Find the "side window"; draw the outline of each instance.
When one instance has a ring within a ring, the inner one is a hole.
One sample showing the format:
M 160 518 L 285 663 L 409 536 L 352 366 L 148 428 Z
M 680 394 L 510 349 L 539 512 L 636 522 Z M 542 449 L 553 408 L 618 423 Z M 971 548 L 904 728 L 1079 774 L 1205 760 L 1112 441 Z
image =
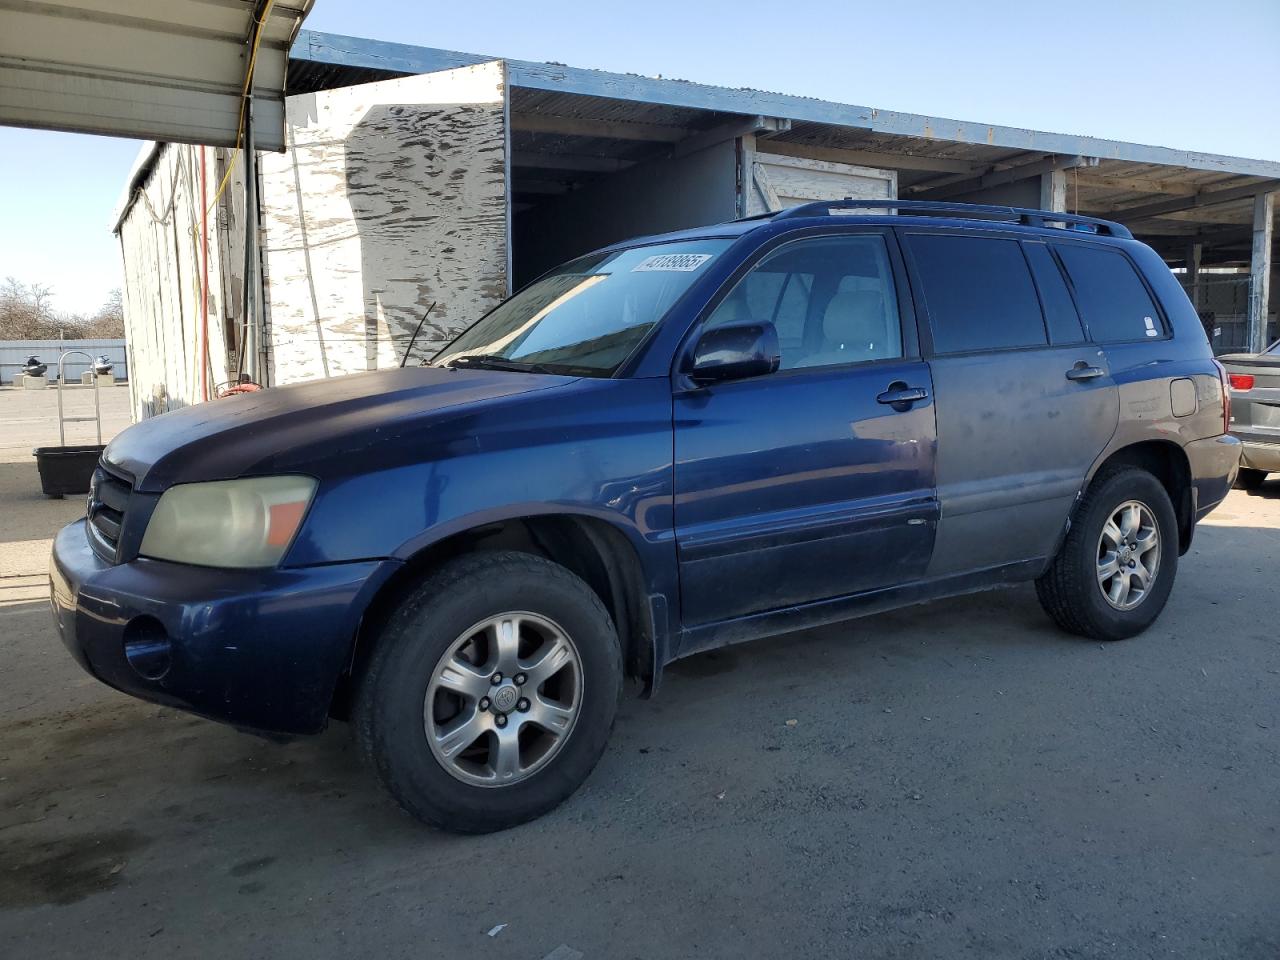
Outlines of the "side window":
M 1096 342 L 1122 342 L 1162 336 L 1164 332 L 1158 312 L 1146 288 L 1128 259 L 1117 251 L 1090 244 L 1055 244 L 1055 249 L 1066 268 L 1091 337 Z
M 1076 344 L 1085 340 L 1080 318 L 1059 266 L 1045 243 L 1027 241 L 1024 246 L 1039 292 L 1052 344 Z
M 782 353 L 780 369 L 837 365 L 903 356 L 897 296 L 885 240 L 881 235 L 864 234 L 806 239 L 785 244 L 770 252 L 743 277 L 707 319 L 703 327 L 746 322 L 772 322 L 777 329 Z
M 907 238 L 923 289 L 931 324 L 935 352 L 941 354 L 1044 345 L 1047 339 L 1038 297 L 1019 243 L 1014 240 L 941 234 L 911 234 Z

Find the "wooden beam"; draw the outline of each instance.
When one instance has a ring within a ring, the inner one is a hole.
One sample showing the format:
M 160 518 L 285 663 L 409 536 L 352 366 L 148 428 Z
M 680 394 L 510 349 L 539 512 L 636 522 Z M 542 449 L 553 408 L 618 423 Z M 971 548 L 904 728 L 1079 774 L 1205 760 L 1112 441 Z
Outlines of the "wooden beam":
M 964 179 L 946 178 L 948 182 L 936 180 L 903 188 L 903 193 L 919 199 L 944 199 L 948 197 L 1003 185 L 1053 172 L 1097 163 L 1097 159 L 1080 156 L 1049 155 L 1040 160 L 1000 169 L 993 169 L 979 177 Z
M 1261 189 L 1274 185 L 1279 181 L 1263 181 L 1261 184 L 1257 183 L 1220 190 L 1201 191 L 1193 194 L 1152 203 L 1125 207 L 1118 207 L 1105 212 L 1100 215 L 1127 222 L 1152 218 L 1205 206 L 1209 206 L 1246 198 L 1259 193 Z
M 1254 200 L 1252 249 L 1250 263 L 1251 278 L 1248 329 L 1248 343 L 1251 351 L 1259 352 L 1266 347 L 1273 231 L 1277 192 L 1273 191 L 1256 195 Z
M 636 141 L 676 143 L 690 134 L 688 128 L 655 124 L 615 121 L 607 121 L 542 114 L 512 112 L 510 126 L 513 131 L 558 135 Z
M 1139 193 L 1147 193 L 1160 195 L 1185 196 L 1191 187 L 1171 181 L 1103 175 L 1093 172 L 1080 179 L 1080 186 L 1084 188 L 1118 190 Z
M 578 172 L 607 173 L 618 172 L 634 165 L 636 161 L 617 158 L 566 154 L 546 154 L 529 151 L 515 151 L 512 157 L 511 167 L 551 170 L 565 170 Z
M 805 159 L 811 159 L 855 165 L 902 170 L 914 170 L 961 174 L 972 174 L 987 168 L 987 163 L 918 155 L 868 151 L 812 145 L 800 142 L 771 140 L 767 152 Z
M 768 117 L 758 115 L 756 116 L 728 122 L 709 129 L 691 134 L 674 145 L 669 154 L 671 158 L 686 156 L 723 142 L 745 136 L 763 137 L 789 131 L 791 127 L 790 120 Z

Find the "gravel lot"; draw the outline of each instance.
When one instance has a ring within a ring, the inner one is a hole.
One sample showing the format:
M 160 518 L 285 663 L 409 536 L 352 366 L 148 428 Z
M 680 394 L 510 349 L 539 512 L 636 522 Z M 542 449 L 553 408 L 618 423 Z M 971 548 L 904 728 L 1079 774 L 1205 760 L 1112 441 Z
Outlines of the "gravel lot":
M 604 759 L 582 791 L 547 818 L 499 835 L 465 839 L 420 828 L 383 798 L 358 762 L 342 724 L 320 737 L 280 746 L 116 694 L 82 674 L 53 636 L 43 579 L 51 535 L 83 505 L 41 499 L 29 447 L 48 442 L 49 413 L 32 397 L 0 389 L 0 957 L 487 958 L 494 960 L 714 957 L 1277 959 L 1280 955 L 1280 640 L 1275 603 L 1280 541 L 1280 481 L 1232 497 L 1199 531 L 1164 616 L 1145 636 L 1112 646 L 1079 641 L 1054 630 L 1027 587 L 963 598 L 700 656 L 673 667 L 657 701 L 627 700 Z M 115 389 L 108 433 L 125 421 L 127 390 Z

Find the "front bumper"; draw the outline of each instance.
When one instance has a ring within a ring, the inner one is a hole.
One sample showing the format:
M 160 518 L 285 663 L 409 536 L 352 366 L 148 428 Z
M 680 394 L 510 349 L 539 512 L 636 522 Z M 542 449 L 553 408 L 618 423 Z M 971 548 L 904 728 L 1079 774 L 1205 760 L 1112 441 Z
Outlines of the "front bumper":
M 52 610 L 60 637 L 78 663 L 93 676 L 127 694 L 247 728 L 278 733 L 315 733 L 324 728 L 337 681 L 348 665 L 360 616 L 377 590 L 399 565 L 397 561 L 364 561 L 293 569 L 225 570 L 143 559 L 113 566 L 96 557 L 87 541 L 83 519 L 62 529 L 55 540 L 50 569 Z

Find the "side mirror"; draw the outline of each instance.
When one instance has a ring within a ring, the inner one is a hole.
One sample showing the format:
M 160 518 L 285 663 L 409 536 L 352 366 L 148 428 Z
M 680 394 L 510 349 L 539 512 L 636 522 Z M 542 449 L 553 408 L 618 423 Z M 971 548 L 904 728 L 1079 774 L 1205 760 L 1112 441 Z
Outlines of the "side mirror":
M 773 373 L 778 369 L 780 361 L 780 348 L 775 326 L 771 323 L 742 323 L 715 327 L 704 331 L 695 345 L 688 374 L 693 381 L 702 384 L 753 377 Z

